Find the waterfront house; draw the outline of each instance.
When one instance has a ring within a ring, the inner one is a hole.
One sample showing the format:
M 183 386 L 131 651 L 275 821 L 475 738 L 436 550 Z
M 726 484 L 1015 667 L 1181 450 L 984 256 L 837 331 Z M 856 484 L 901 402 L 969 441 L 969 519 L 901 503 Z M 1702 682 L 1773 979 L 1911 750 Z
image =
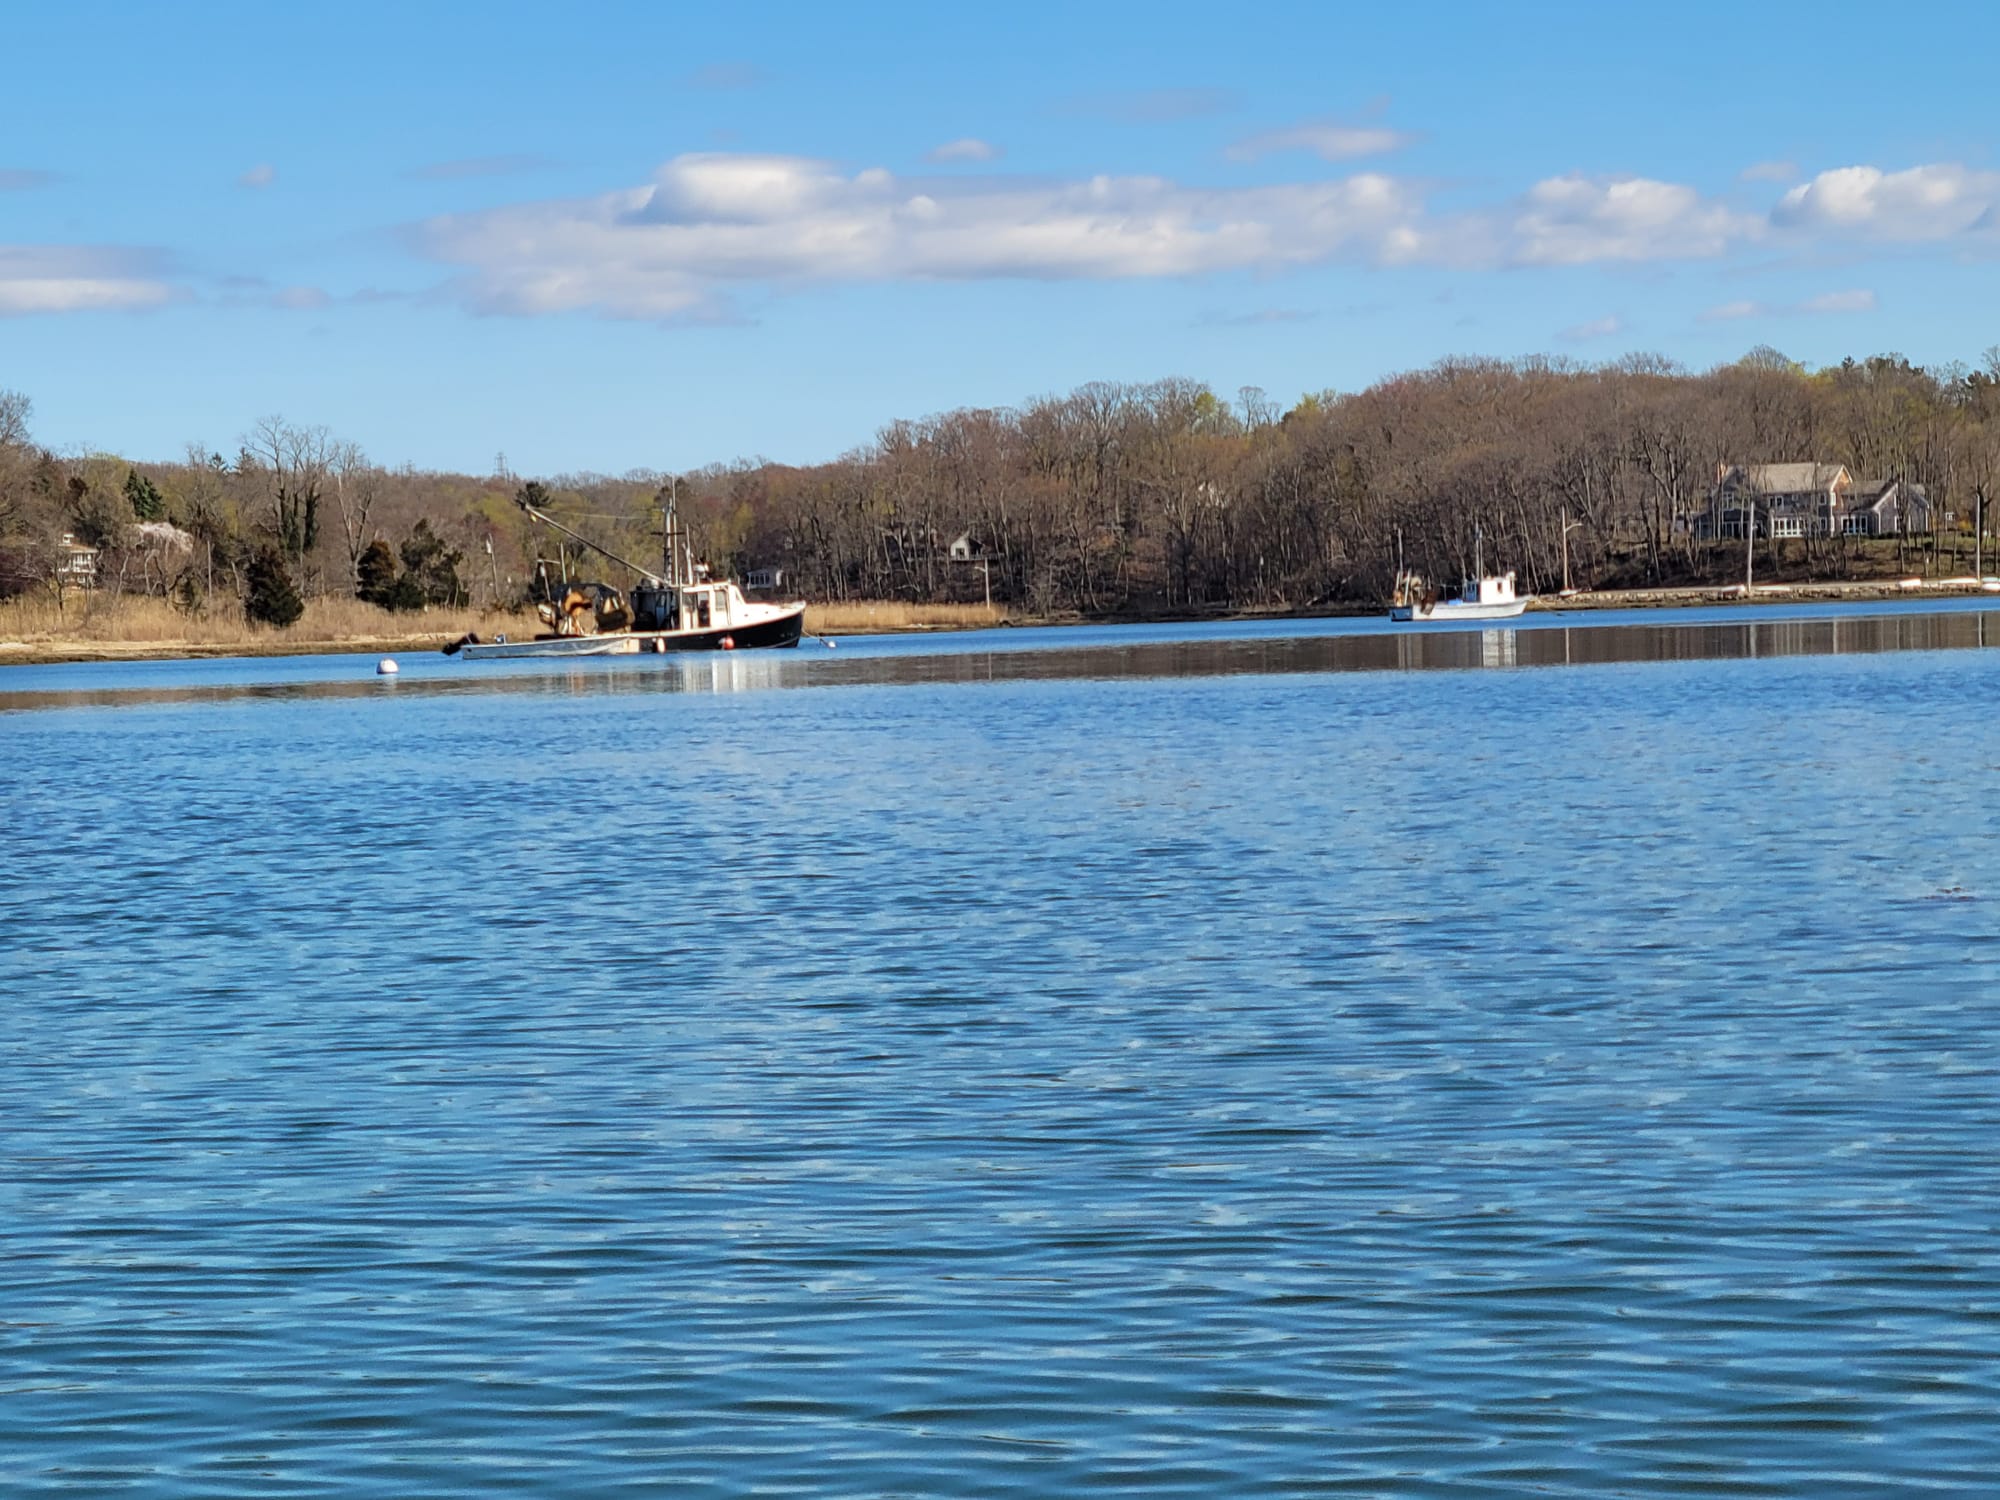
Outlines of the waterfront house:
M 1857 480 L 1844 465 L 1813 462 L 1719 466 L 1707 513 L 1696 518 L 1696 535 L 1704 539 L 1742 538 L 1748 525 L 1760 536 L 1783 538 L 1842 535 L 1870 536 L 1929 531 L 1931 523 L 1930 505 L 1923 486 L 1898 480 Z
M 1835 529 L 1846 496 L 1853 488 L 1852 478 L 1843 464 L 1804 463 L 1719 465 L 1707 515 L 1699 521 L 1697 534 L 1709 538 L 1743 538 L 1747 526 L 1754 526 L 1757 535 L 1784 537 L 1828 534 Z

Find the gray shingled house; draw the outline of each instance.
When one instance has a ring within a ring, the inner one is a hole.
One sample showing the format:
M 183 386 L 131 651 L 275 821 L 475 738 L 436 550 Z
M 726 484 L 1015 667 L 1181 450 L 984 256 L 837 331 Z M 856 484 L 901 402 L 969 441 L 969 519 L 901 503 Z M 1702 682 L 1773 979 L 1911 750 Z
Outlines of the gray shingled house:
M 1742 538 L 1747 524 L 1754 524 L 1756 535 L 1782 538 L 1841 535 L 1889 535 L 1930 530 L 1931 507 L 1922 485 L 1895 480 L 1856 480 L 1843 464 L 1801 463 L 1719 465 L 1707 513 L 1696 518 L 1696 535 L 1705 539 Z

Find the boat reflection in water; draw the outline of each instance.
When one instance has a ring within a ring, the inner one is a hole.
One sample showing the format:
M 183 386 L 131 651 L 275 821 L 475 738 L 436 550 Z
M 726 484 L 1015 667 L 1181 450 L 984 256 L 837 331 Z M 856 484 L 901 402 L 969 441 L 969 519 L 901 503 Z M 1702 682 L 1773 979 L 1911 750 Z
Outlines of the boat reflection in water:
M 475 677 L 440 662 L 435 676 L 412 662 L 397 679 L 361 675 L 359 657 L 243 661 L 243 681 L 215 680 L 216 670 L 237 664 L 169 662 L 56 668 L 13 667 L 0 674 L 0 711 L 255 699 L 406 697 L 502 694 L 604 696 L 637 693 L 735 693 L 777 688 L 1042 680 L 1500 669 L 1977 649 L 2000 645 L 2000 614 L 1984 609 L 1887 614 L 1578 625 L 1534 622 L 1515 627 L 1413 632 L 1364 621 L 1299 622 L 1297 635 L 1274 634 L 1271 627 L 1188 627 L 1193 639 L 1159 639 L 1161 627 L 1086 627 L 853 640 L 847 650 L 687 656 L 632 656 L 560 662 L 508 662 Z M 102 688 L 88 683 L 100 671 L 112 680 Z M 62 682 L 36 685 L 54 673 Z

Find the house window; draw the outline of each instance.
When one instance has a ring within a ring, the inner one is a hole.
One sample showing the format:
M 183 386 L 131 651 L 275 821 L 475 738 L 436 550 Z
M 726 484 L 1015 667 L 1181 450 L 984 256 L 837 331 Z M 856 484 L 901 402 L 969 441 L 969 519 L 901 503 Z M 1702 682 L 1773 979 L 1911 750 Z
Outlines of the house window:
M 1803 518 L 1796 516 L 1777 516 L 1772 519 L 1771 528 L 1771 536 L 1778 538 L 1795 538 L 1804 536 L 1804 527 Z
M 1867 513 L 1858 513 L 1845 516 L 1842 521 L 1842 531 L 1844 535 L 1870 535 L 1874 529 L 1871 523 L 1872 518 Z

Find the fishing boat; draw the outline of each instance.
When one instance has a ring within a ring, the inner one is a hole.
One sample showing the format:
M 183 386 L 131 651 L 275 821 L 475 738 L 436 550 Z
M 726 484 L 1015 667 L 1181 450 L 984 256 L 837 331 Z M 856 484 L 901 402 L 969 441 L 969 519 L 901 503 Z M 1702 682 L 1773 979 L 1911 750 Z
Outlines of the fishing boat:
M 663 571 L 655 572 L 627 561 L 560 523 L 523 499 L 517 503 L 531 517 L 639 576 L 628 600 L 622 591 L 603 584 L 565 586 L 562 594 L 537 606 L 552 632 L 525 639 L 464 637 L 444 650 L 471 659 L 585 656 L 797 647 L 803 633 L 804 601 L 781 604 L 747 600 L 735 580 L 712 578 L 707 567 L 697 562 L 670 496 L 662 510 Z
M 1519 617 L 1525 611 L 1530 597 L 1517 594 L 1515 572 L 1487 576 L 1483 572 L 1483 537 L 1476 537 L 1474 575 L 1464 580 L 1456 597 L 1442 598 L 1417 573 L 1398 567 L 1389 617 L 1397 623 L 1466 624 Z
M 1390 614 L 1392 620 L 1401 623 L 1469 623 L 1515 618 L 1524 613 L 1529 598 L 1517 594 L 1514 572 L 1497 575 L 1487 575 L 1465 580 L 1457 597 L 1441 598 L 1413 573 L 1400 576 Z

